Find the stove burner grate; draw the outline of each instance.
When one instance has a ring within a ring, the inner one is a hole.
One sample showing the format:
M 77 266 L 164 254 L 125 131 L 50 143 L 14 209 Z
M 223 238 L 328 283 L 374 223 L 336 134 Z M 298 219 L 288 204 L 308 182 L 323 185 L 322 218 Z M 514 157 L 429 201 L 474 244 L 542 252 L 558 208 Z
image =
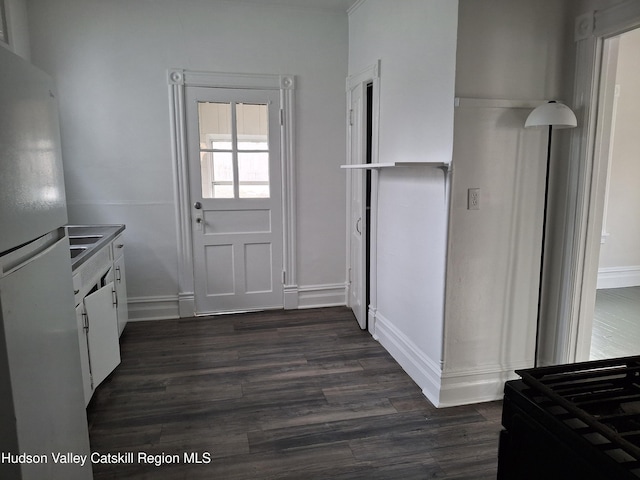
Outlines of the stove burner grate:
M 640 356 L 585 362 L 569 365 L 541 367 L 516 371 L 528 388 L 527 396 L 536 404 L 562 422 L 597 448 L 631 471 L 640 472 Z

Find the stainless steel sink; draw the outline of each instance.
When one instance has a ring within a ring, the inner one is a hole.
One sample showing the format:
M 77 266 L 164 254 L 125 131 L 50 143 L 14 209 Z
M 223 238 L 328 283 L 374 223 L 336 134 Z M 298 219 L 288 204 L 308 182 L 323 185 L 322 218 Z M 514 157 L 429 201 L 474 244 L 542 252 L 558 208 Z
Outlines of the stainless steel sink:
M 74 259 L 89 250 L 98 242 L 103 238 L 103 235 L 97 234 L 89 234 L 85 235 L 69 235 L 70 253 L 71 259 Z
M 67 225 L 66 228 L 70 246 L 70 253 L 72 265 L 72 270 L 75 270 L 100 250 L 125 229 L 124 225 Z
M 72 259 L 76 257 L 86 251 L 88 247 L 82 246 L 74 246 L 70 247 L 70 255 Z
M 95 243 L 104 237 L 101 235 L 87 235 L 85 236 L 70 236 L 69 239 L 70 245 L 90 245 Z

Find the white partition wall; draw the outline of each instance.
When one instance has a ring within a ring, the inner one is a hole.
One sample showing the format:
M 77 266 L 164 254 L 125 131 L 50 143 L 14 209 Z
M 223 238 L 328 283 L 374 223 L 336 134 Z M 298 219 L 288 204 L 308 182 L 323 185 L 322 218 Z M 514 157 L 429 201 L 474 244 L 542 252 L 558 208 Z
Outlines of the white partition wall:
M 367 0 L 356 3 L 349 14 L 349 74 L 354 75 L 380 60 L 380 88 L 378 158 L 379 163 L 414 162 L 416 166 L 381 168 L 374 177 L 377 204 L 375 213 L 377 238 L 372 240 L 376 266 L 375 291 L 372 296 L 376 303 L 372 305 L 369 328 L 436 404 L 442 358 L 447 215 L 447 176 L 441 169 L 418 164 L 422 162 L 450 163 L 453 143 L 453 109 L 457 23 L 457 1 L 413 0 L 390 2 L 383 0 Z

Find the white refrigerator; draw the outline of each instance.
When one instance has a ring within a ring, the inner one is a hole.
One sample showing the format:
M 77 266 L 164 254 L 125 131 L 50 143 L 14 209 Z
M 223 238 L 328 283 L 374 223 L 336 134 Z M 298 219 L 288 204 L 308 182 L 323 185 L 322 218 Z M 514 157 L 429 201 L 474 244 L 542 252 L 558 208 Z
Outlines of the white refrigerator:
M 75 315 L 69 245 L 63 225 L 67 222 L 56 100 L 52 81 L 46 74 L 4 48 L 0 47 L 0 479 L 92 479 L 90 452 L 86 413 L 84 406 L 78 335 Z

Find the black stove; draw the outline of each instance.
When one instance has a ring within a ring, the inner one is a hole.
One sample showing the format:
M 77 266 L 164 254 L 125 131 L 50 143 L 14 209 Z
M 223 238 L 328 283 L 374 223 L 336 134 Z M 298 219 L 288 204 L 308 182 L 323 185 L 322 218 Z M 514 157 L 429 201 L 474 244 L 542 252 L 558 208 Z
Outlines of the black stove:
M 640 356 L 520 370 L 516 371 L 522 379 L 506 382 L 502 422 L 504 428 L 500 437 L 498 480 L 558 479 L 595 480 L 640 479 Z

